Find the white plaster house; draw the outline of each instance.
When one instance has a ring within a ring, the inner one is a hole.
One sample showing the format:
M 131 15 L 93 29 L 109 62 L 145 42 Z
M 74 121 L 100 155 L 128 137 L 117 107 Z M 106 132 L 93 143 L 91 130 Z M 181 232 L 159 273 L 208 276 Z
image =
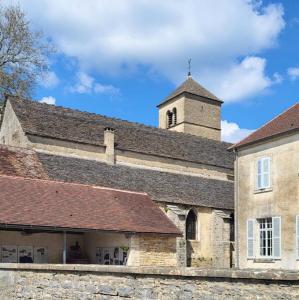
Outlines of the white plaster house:
M 235 168 L 235 219 L 236 253 L 236 266 L 240 268 L 299 269 L 299 102 L 232 147 L 230 148 L 236 153 Z

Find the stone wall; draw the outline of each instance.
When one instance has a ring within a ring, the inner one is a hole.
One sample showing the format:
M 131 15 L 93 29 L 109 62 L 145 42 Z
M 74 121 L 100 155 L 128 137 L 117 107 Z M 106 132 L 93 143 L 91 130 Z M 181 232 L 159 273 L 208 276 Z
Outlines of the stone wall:
M 231 218 L 231 211 L 217 210 L 202 207 L 198 208 L 189 206 L 169 205 L 166 207 L 161 207 L 163 211 L 165 211 L 168 217 L 179 229 L 183 233 L 183 237 L 177 238 L 177 252 L 178 266 L 204 267 L 227 268 L 232 267 L 233 263 L 232 253 L 233 249 L 233 237 L 231 233 L 231 230 L 233 226 L 233 221 Z M 186 219 L 187 215 L 191 209 L 196 213 L 197 221 L 196 240 L 186 240 L 185 233 Z
M 22 129 L 18 119 L 17 118 L 15 114 L 9 101 L 7 101 L 6 104 L 5 110 L 5 114 L 3 115 L 3 119 L 0 132 L 0 143 L 3 144 L 14 146 L 21 146 L 26 147 L 30 144 Z
M 129 262 L 131 266 L 177 266 L 176 249 L 176 238 L 156 235 L 148 235 L 140 236 L 142 235 L 131 236 L 130 243 L 130 251 L 128 264 Z
M 0 299 L 7 299 L 116 299 L 161 299 L 165 300 L 182 299 L 207 299 L 211 300 L 230 299 L 299 299 L 299 272 L 249 271 L 218 270 L 147 268 L 134 268 L 110 266 L 58 265 L 32 265 L 2 264 L 0 268 Z
M 221 139 L 221 128 L 220 123 L 221 107 L 221 103 L 194 95 L 192 96 L 190 94 L 178 96 L 167 102 L 159 106 L 159 128 L 167 128 L 174 131 L 183 132 L 212 139 L 219 140 Z M 177 111 L 177 125 L 168 128 L 167 115 L 167 111 L 172 111 L 175 107 Z

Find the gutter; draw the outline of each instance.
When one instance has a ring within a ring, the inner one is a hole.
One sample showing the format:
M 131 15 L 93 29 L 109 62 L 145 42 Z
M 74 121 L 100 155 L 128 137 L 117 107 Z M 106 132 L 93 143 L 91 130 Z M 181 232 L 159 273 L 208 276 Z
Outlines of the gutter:
M 27 225 L 21 225 L 13 224 L 3 223 L 1 224 L 0 225 L 0 230 L 35 230 L 43 232 L 54 232 L 61 233 L 65 231 L 68 232 L 76 233 L 95 232 L 101 232 L 118 233 L 134 235 L 143 234 L 147 235 L 155 234 L 169 236 L 175 236 L 177 237 L 182 236 L 182 233 L 178 233 L 156 232 L 143 232 L 131 231 L 109 230 L 110 229 L 105 230 L 101 229 L 77 228 L 62 227 L 54 226 L 49 226 Z

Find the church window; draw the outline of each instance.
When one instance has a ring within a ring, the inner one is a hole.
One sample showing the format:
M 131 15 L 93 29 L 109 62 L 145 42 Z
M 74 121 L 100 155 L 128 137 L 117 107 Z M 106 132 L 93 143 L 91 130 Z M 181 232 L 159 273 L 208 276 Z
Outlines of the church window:
M 173 125 L 176 125 L 177 123 L 177 109 L 175 108 L 173 108 Z
M 186 223 L 186 239 L 191 240 L 196 240 L 196 227 L 197 219 L 196 215 L 193 210 L 190 210 L 190 211 L 187 216 Z
M 173 124 L 173 113 L 169 111 L 167 111 L 167 126 L 168 128 L 172 126 Z

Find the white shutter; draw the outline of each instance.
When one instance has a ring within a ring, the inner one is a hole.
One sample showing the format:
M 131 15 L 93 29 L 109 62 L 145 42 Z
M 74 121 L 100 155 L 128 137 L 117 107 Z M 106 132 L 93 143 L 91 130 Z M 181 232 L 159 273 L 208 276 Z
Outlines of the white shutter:
M 299 215 L 297 215 L 296 218 L 296 253 L 298 259 L 299 257 Z
M 280 258 L 281 256 L 281 218 L 279 217 L 274 217 L 272 218 L 273 234 L 272 240 L 273 250 L 273 257 L 276 258 Z
M 262 187 L 262 161 L 260 158 L 257 162 L 257 166 L 256 168 L 257 172 L 256 185 L 257 189 L 261 189 Z
M 248 219 L 247 222 L 247 257 L 249 258 L 253 258 L 254 256 L 254 220 L 252 219 Z
M 271 186 L 270 165 L 271 161 L 269 157 L 264 157 L 257 160 L 256 171 L 256 188 L 259 189 L 268 188 Z
M 270 159 L 271 158 L 267 157 L 263 159 L 263 188 L 267 188 L 270 187 Z

